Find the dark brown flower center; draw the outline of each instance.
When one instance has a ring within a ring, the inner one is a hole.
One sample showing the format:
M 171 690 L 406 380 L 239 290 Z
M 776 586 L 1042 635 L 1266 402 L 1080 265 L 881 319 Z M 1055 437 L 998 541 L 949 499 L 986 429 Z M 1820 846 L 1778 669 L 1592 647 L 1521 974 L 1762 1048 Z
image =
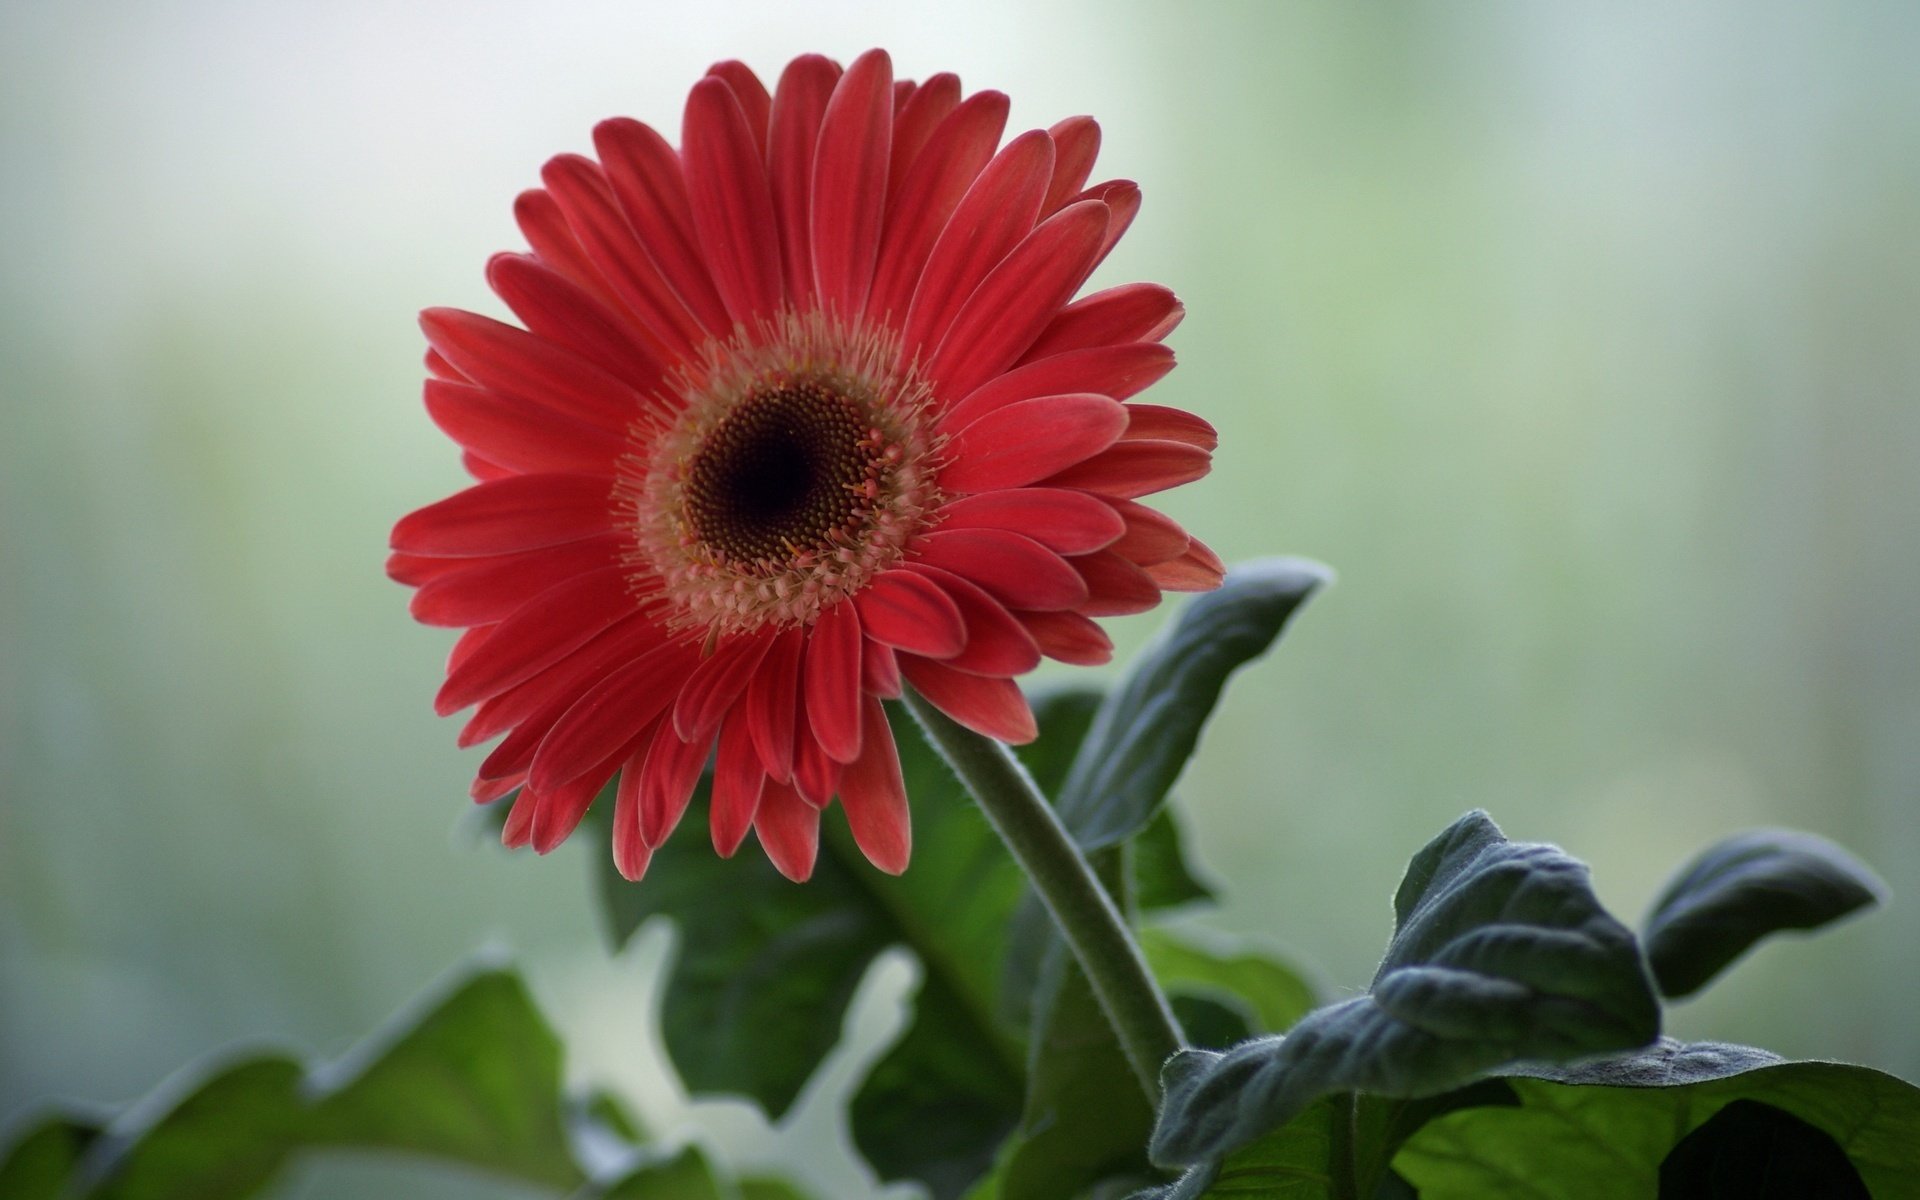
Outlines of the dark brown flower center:
M 702 440 L 686 472 L 684 493 L 685 517 L 701 541 L 720 558 L 738 563 L 788 563 L 800 552 L 828 548 L 834 531 L 851 532 L 865 513 L 882 460 L 860 403 L 819 382 L 789 382 L 757 391 L 736 405 Z

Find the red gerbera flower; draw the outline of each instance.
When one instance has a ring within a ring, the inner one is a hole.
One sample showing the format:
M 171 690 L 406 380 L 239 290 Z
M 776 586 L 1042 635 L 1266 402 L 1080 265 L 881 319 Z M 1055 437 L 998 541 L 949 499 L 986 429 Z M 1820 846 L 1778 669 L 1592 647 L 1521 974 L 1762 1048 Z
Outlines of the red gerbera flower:
M 594 128 L 597 157 L 556 156 L 515 210 L 533 252 L 493 257 L 487 279 L 525 329 L 454 309 L 428 309 L 426 406 L 479 483 L 398 522 L 389 573 L 417 590 L 411 610 L 422 622 L 463 628 L 435 704 L 442 714 L 479 705 L 459 737 L 464 746 L 505 735 L 481 765 L 472 795 L 485 802 L 516 791 L 503 839 L 547 852 L 569 836 L 600 789 L 617 774 L 613 850 L 620 871 L 635 879 L 679 819 L 705 763 L 715 757 L 710 833 L 729 856 L 752 828 L 781 872 L 803 880 L 814 865 L 821 810 L 838 795 L 858 844 L 876 867 L 898 873 L 909 859 L 908 805 L 881 700 L 909 684 L 962 725 L 1012 743 L 1034 736 L 1033 717 L 1013 679 L 1047 657 L 1082 664 L 1106 661 L 1111 644 L 1090 618 L 1150 609 L 1165 589 L 1204 590 L 1220 581 L 1220 560 L 1172 521 L 1135 500 L 1205 474 L 1215 432 L 1183 410 L 1126 402 L 1174 365 L 1163 339 L 1183 311 L 1167 288 L 1134 283 L 1071 300 L 1135 215 L 1140 191 L 1129 181 L 1088 184 L 1099 128 L 1083 116 L 1000 143 L 1009 102 L 997 91 L 963 97 L 956 76 L 894 82 L 887 54 L 872 50 L 846 68 L 811 54 L 787 65 L 772 96 L 743 64 L 720 63 L 690 91 L 679 151 L 648 126 L 619 117 Z

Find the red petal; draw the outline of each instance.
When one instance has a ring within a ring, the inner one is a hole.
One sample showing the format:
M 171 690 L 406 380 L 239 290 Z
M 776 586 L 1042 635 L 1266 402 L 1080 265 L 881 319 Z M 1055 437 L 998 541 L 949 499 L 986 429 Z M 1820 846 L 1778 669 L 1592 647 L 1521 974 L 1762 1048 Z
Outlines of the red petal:
M 798 798 L 793 789 L 769 782 L 754 820 L 754 829 L 770 861 L 786 877 L 795 882 L 803 882 L 810 877 L 816 860 L 819 836 L 819 811 Z
M 892 125 L 892 66 L 887 53 L 873 49 L 857 58 L 838 82 L 821 123 L 814 163 L 810 219 L 814 276 L 819 302 L 826 310 L 849 318 L 863 311 L 873 280 L 885 208 Z
M 518 328 L 475 314 L 451 308 L 430 308 L 420 313 L 420 324 L 429 342 L 474 381 L 503 395 L 559 411 L 611 430 L 623 430 L 642 410 L 642 395 L 599 368 L 554 344 Z
M 1100 147 L 1101 136 L 1098 124 L 1090 116 L 1076 116 L 1058 122 L 1047 131 L 1056 148 L 1053 172 L 1041 211 L 1050 214 L 1065 206 L 1081 189 L 1090 175 Z
M 710 333 L 723 335 L 730 331 L 731 321 L 696 246 L 691 208 L 678 154 L 655 129 L 627 117 L 604 120 L 593 131 L 594 145 L 618 204 L 638 239 L 672 290 Z
M 771 636 L 749 635 L 724 642 L 695 668 L 680 690 L 674 709 L 674 722 L 677 733 L 686 741 L 712 736 L 727 712 L 742 695 L 772 642 Z
M 1175 360 L 1171 349 L 1155 343 L 1130 343 L 1117 346 L 1093 347 L 1033 361 L 990 380 L 949 408 L 941 417 L 942 429 L 957 429 L 1007 404 L 1048 395 L 1092 393 L 1123 401 L 1152 384 L 1172 369 Z
M 797 730 L 792 784 L 798 794 L 815 808 L 824 808 L 829 804 L 838 788 L 843 765 L 831 758 L 805 728 Z
M 893 649 L 869 637 L 863 643 L 861 666 L 861 688 L 867 695 L 890 699 L 900 697 L 901 683 L 896 654 Z
M 1160 589 L 1143 569 L 1110 551 L 1103 551 L 1069 560 L 1089 584 L 1090 598 L 1080 611 L 1086 616 L 1116 616 L 1148 611 L 1160 602 Z
M 548 793 L 539 793 L 529 843 L 537 854 L 548 854 L 565 841 L 577 827 L 599 793 L 620 765 L 620 758 L 615 758 L 571 782 Z
M 905 570 L 891 570 L 878 575 L 854 599 L 866 636 L 887 645 L 931 658 L 948 658 L 964 649 L 966 638 L 965 624 L 953 599 L 927 578 Z
M 991 678 L 956 671 L 930 660 L 902 655 L 901 668 L 905 679 L 929 702 L 964 727 L 1011 744 L 1023 744 L 1037 737 L 1037 725 L 1022 693 L 1011 679 Z
M 684 742 L 675 732 L 671 721 L 663 718 L 658 724 L 648 750 L 640 784 L 640 830 L 642 839 L 650 846 L 657 847 L 663 843 L 685 811 L 713 743 L 711 735 Z
M 457 669 L 463 664 L 492 636 L 496 626 L 489 625 L 471 628 L 457 638 L 454 644 L 450 649 L 446 666 L 448 673 Z
M 1174 559 L 1148 567 L 1146 572 L 1162 588 L 1169 591 L 1192 592 L 1212 590 L 1223 582 L 1225 571 L 1224 565 L 1213 552 L 1202 543 L 1194 539 L 1185 553 Z
M 750 829 L 766 783 L 766 775 L 752 745 L 748 719 L 742 708 L 735 708 L 727 717 L 721 729 L 716 758 L 710 817 L 710 832 L 716 852 L 723 857 L 732 857 Z
M 403 517 L 392 530 L 391 545 L 396 551 L 440 557 L 479 557 L 527 551 L 593 537 L 613 531 L 613 517 L 609 482 L 601 477 L 545 474 L 520 476 L 483 482 Z
M 898 111 L 895 119 L 889 166 L 888 196 L 892 197 L 899 193 L 909 170 L 940 124 L 960 104 L 961 86 L 957 75 L 942 72 L 930 77 L 918 87 Z
M 487 461 L 467 450 L 461 452 L 461 465 L 476 481 L 484 481 L 510 477 L 516 473 Z
M 582 694 L 553 725 L 541 741 L 531 763 L 530 784 L 540 791 L 551 791 L 577 778 L 582 772 L 624 749 L 665 711 L 691 665 L 692 655 L 684 646 L 670 644 L 657 647 L 617 669 Z
M 950 461 L 940 477 L 940 487 L 951 493 L 976 493 L 1021 487 L 1054 474 L 1110 448 L 1125 428 L 1125 407 L 1103 396 L 1078 394 L 1046 397 L 1017 402 L 991 412 L 954 433 L 946 451 Z
M 784 296 L 779 242 L 765 168 L 745 115 L 728 86 L 709 77 L 692 88 L 686 108 L 683 131 L 683 156 L 695 231 L 719 293 L 735 321 L 749 322 L 778 313 Z
M 1176 327 L 1185 311 L 1171 291 L 1159 284 L 1135 283 L 1112 288 L 1083 297 L 1062 309 L 1024 354 L 1023 361 L 1032 361 L 1078 349 L 1140 341 L 1158 342 Z
M 1054 145 L 1042 130 L 1021 134 L 1000 151 L 974 181 L 936 241 L 912 297 L 905 324 L 905 354 L 931 352 L 946 335 L 954 319 L 974 290 L 1033 230 L 1052 167 Z
M 1138 565 L 1149 566 L 1176 558 L 1187 550 L 1191 537 L 1178 523 L 1161 513 L 1129 500 L 1113 499 L 1109 503 L 1126 524 L 1126 534 L 1109 547 L 1113 552 Z
M 540 672 L 633 610 L 623 569 L 612 568 L 585 573 L 550 589 L 494 627 L 494 633 L 451 673 L 435 699 L 435 709 L 443 716 L 500 692 Z
M 784 782 L 791 777 L 800 673 L 806 633 L 798 628 L 778 633 L 761 670 L 750 682 L 745 705 L 754 744 L 768 773 L 773 779 Z
M 585 572 L 617 563 L 621 539 L 610 535 L 500 558 L 430 560 L 466 567 L 428 580 L 413 597 L 409 607 L 415 619 L 430 625 L 458 627 L 498 622 L 547 589 Z
M 1003 529 L 1021 533 L 1053 551 L 1063 554 L 1083 554 L 1107 547 L 1123 536 L 1127 526 L 1110 504 L 1085 492 L 1046 488 L 1016 488 L 962 496 L 940 509 L 940 530 Z
M 994 529 L 942 529 L 923 536 L 915 546 L 916 562 L 945 569 L 976 584 L 1010 608 L 1046 611 L 1075 609 L 1089 597 L 1084 581 L 1062 558 L 1033 539 L 1019 533 Z
M 943 120 L 889 202 L 888 214 L 868 310 L 871 315 L 896 328 L 904 328 L 907 311 L 932 249 L 959 202 L 994 153 L 1007 118 L 1008 98 L 1002 93 L 986 91 L 968 98 Z
M 1218 446 L 1218 433 L 1211 424 L 1198 416 L 1181 409 L 1151 404 L 1133 404 L 1128 406 L 1129 424 L 1121 440 L 1158 440 L 1182 442 L 1210 452 Z
M 619 207 L 610 183 L 598 163 L 577 154 L 562 154 L 552 159 L 542 168 L 542 177 L 580 242 L 627 309 L 638 319 L 634 329 L 648 339 L 649 349 L 664 362 L 688 357 L 707 334 L 680 296 L 673 289 Z
M 514 560 L 512 555 L 484 559 L 431 557 L 395 552 L 388 556 L 385 567 L 388 578 L 410 587 L 418 587 L 445 575 L 469 569 L 480 564 L 490 565 Z M 456 622 L 463 625 L 472 622 Z
M 1212 457 L 1206 450 L 1182 442 L 1141 440 L 1119 442 L 1097 455 L 1046 479 L 1049 486 L 1080 488 L 1113 497 L 1132 498 L 1153 494 L 1199 479 L 1209 472 Z
M 860 693 L 861 622 L 856 605 L 843 602 L 828 607 L 814 626 L 809 637 L 803 681 L 805 708 L 812 733 L 828 756 L 840 763 L 852 762 L 858 755 L 860 742 L 859 704 Z
M 1074 665 L 1101 666 L 1111 660 L 1113 649 L 1111 641 L 1099 626 L 1086 617 L 1073 612 L 1018 613 L 1019 618 L 1035 639 L 1045 656 Z
M 464 748 L 483 742 L 511 728 L 514 736 L 531 739 L 515 769 L 523 768 L 531 759 L 531 750 L 548 727 L 584 692 L 619 666 L 662 643 L 666 632 L 644 615 L 636 614 L 616 624 L 546 670 L 482 703 L 460 732 L 457 744 Z
M 523 773 L 503 780 L 475 780 L 470 787 L 470 795 L 476 804 L 489 804 L 523 787 L 526 780 Z
M 814 158 L 820 127 L 828 101 L 842 73 L 839 66 L 823 56 L 808 53 L 792 60 L 781 75 L 773 103 L 768 158 L 768 173 L 773 205 L 778 219 L 786 286 L 796 305 L 809 306 L 815 294 L 812 261 L 810 212 Z
M 612 849 L 616 868 L 628 881 L 637 881 L 642 878 L 650 860 L 651 850 L 641 835 L 639 811 L 639 790 L 644 768 L 645 750 L 630 757 L 623 765 L 617 789 L 612 841 Z
M 894 740 L 881 702 L 870 697 L 863 702 L 863 753 L 843 774 L 840 795 L 854 840 L 868 860 L 881 871 L 897 875 L 906 869 L 910 856 L 911 838 L 908 802 Z
M 923 574 L 938 584 L 954 599 L 967 624 L 968 644 L 962 652 L 944 661 L 946 665 L 958 670 L 989 676 L 1012 676 L 1031 670 L 1040 662 L 1040 653 L 1033 639 L 1002 605 L 979 586 L 966 579 L 936 567 L 913 562 L 907 569 Z
M 502 828 L 501 837 L 503 846 L 512 849 L 527 845 L 530 841 L 533 821 L 539 805 L 539 798 L 533 793 L 523 790 L 514 801 Z
M 721 79 L 728 84 L 741 108 L 763 159 L 767 152 L 771 99 L 764 85 L 750 68 L 738 60 L 727 60 L 715 64 L 709 68 L 707 75 Z
M 650 391 L 660 384 L 661 365 L 630 332 L 631 326 L 603 300 L 534 257 L 522 254 L 500 253 L 488 260 L 487 281 L 535 336 L 563 347 L 640 392 Z
M 467 377 L 430 346 L 424 356 L 424 363 L 430 375 L 454 382 L 471 382 Z
M 611 309 L 618 310 L 621 306 L 615 294 L 579 244 L 554 198 L 543 189 L 528 189 L 515 198 L 514 213 L 516 221 L 540 261 L 599 299 Z
M 430 378 L 424 385 L 424 402 L 431 420 L 457 443 L 488 460 L 518 472 L 611 473 L 615 460 L 628 451 L 626 436 L 530 402 L 508 398 L 482 388 Z
M 927 377 L 947 395 L 963 395 L 1006 370 L 1029 348 L 1087 277 L 1106 230 L 1108 214 L 1103 203 L 1088 200 L 1068 208 L 1042 222 L 978 285 L 959 312 L 931 360 Z
M 1110 211 L 1110 219 L 1103 243 L 1095 258 L 1095 267 L 1105 260 L 1137 216 L 1141 205 L 1141 192 L 1137 184 L 1124 180 L 1114 180 L 1093 186 L 1071 198 L 1068 203 L 1091 199 L 1099 200 L 1107 205 Z

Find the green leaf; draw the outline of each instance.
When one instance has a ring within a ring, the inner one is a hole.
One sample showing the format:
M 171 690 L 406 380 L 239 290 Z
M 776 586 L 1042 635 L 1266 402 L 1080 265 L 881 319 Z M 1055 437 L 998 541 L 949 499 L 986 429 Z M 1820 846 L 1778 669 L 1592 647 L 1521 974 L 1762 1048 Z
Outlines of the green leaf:
M 1258 1197 L 1262 1200 L 1331 1200 L 1338 1195 L 1330 1169 L 1344 1109 L 1325 1098 L 1308 1106 L 1285 1125 L 1246 1144 L 1224 1158 L 1204 1161 L 1192 1167 L 1175 1183 L 1139 1194 L 1132 1200 L 1196 1200 L 1232 1197 Z
M 1676 1144 L 1659 1166 L 1660 1196 L 1693 1200 L 1795 1200 L 1814 1195 L 1829 1200 L 1872 1200 L 1861 1177 L 1837 1142 L 1827 1133 L 1783 1110 L 1758 1101 L 1739 1099 L 1731 1102 Z
M 772 1177 L 756 1176 L 741 1179 L 737 1185 L 741 1200 L 807 1200 L 806 1195 L 788 1181 Z
M 516 975 L 492 968 L 474 974 L 429 1008 L 403 1017 L 341 1061 L 309 1071 L 287 1056 L 265 1055 L 187 1073 L 119 1116 L 104 1135 L 90 1136 L 93 1126 L 58 1118 L 39 1125 L 8 1153 L 0 1170 L 0 1194 L 25 1197 L 78 1195 L 93 1200 L 234 1200 L 259 1193 L 298 1151 L 327 1148 L 382 1149 L 431 1156 L 567 1190 L 584 1180 L 569 1151 L 562 1110 L 560 1046 Z
M 1883 900 L 1887 888 L 1869 868 L 1839 846 L 1810 834 L 1780 830 L 1759 830 L 1730 837 L 1695 856 L 1664 889 L 1644 923 L 1643 935 L 1650 964 L 1664 996 L 1679 998 L 1695 992 L 1764 937 L 1783 930 L 1811 930 Z
M 1319 998 L 1316 990 L 1295 970 L 1232 939 L 1205 937 L 1194 931 L 1179 937 L 1166 929 L 1140 930 L 1140 943 L 1156 978 L 1171 992 L 1225 999 L 1248 1007 L 1251 1027 L 1258 1033 L 1279 1033 L 1289 1028 L 1313 1009 Z
M 1391 1097 L 1419 1097 L 1447 1091 L 1496 1066 L 1526 1058 L 1564 1059 L 1645 1045 L 1658 1036 L 1659 1008 L 1632 934 L 1605 912 L 1591 890 L 1586 867 L 1552 846 L 1510 843 L 1483 812 L 1463 818 L 1415 856 L 1395 900 L 1398 928 L 1368 994 L 1309 1014 L 1283 1038 L 1257 1039 L 1223 1054 L 1188 1050 L 1169 1062 L 1163 1111 L 1151 1145 L 1155 1163 L 1178 1167 L 1221 1157 L 1286 1123 L 1322 1095 L 1353 1090 Z
M 1142 912 L 1157 912 L 1215 899 L 1214 888 L 1187 863 L 1183 833 L 1173 807 L 1164 807 L 1129 843 L 1134 905 Z
M 872 1068 L 851 1103 L 854 1142 L 884 1180 L 919 1179 L 941 1200 L 956 1195 L 991 1166 L 996 1149 L 1018 1122 L 1025 1071 L 1022 1038 L 996 1011 L 1000 967 L 1024 878 L 957 781 L 903 713 L 890 710 L 912 811 L 916 849 L 907 873 L 889 877 L 865 863 L 835 808 L 825 829 L 814 877 L 802 886 L 783 879 L 753 846 L 727 861 L 715 856 L 703 835 L 707 785 L 703 780 L 682 834 L 657 851 L 644 881 L 629 884 L 602 857 L 601 895 L 612 939 L 619 945 L 650 917 L 667 917 L 677 928 L 677 948 L 663 984 L 662 1040 L 691 1093 L 747 1095 L 774 1117 L 783 1115 L 840 1037 L 848 1002 L 876 956 L 894 945 L 907 947 L 922 964 L 922 981 L 908 1029 Z M 1037 777 L 1062 775 L 1091 717 L 1096 697 L 1065 690 L 1033 699 L 1042 736 L 1022 754 Z M 603 822 L 611 806 L 603 799 L 593 807 Z
M 1868 1068 L 1828 1062 L 1785 1062 L 1761 1050 L 1707 1043 L 1686 1044 L 1664 1041 L 1642 1053 L 1562 1067 L 1528 1064 L 1507 1079 L 1521 1102 L 1518 1107 L 1462 1110 L 1428 1123 L 1405 1144 L 1393 1166 L 1415 1184 L 1423 1200 L 1495 1196 L 1560 1200 L 1634 1200 L 1659 1194 L 1661 1165 L 1682 1140 L 1735 1100 L 1756 1101 L 1784 1111 L 1832 1137 L 1878 1200 L 1920 1197 L 1920 1087 Z
M 613 1181 L 583 1189 L 574 1200 L 734 1200 L 735 1190 L 723 1186 L 700 1151 L 691 1146 L 670 1157 L 647 1158 L 623 1171 Z
M 1220 589 L 1194 598 L 1104 701 L 1056 801 L 1062 819 L 1084 850 L 1090 852 L 1129 839 L 1149 823 L 1189 758 L 1230 674 L 1270 648 L 1293 613 L 1332 576 L 1324 566 L 1296 559 L 1268 559 L 1235 566 Z

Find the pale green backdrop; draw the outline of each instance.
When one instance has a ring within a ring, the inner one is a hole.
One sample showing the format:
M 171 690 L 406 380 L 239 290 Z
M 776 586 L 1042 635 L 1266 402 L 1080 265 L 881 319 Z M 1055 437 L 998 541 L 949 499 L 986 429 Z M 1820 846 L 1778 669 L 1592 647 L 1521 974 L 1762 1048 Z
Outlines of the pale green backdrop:
M 1214 926 L 1269 935 L 1339 989 L 1363 985 L 1389 925 L 1388 897 L 1408 854 L 1467 806 L 1489 807 L 1516 837 L 1560 842 L 1593 862 L 1604 897 L 1636 916 L 1666 872 L 1696 844 L 1760 822 L 1806 826 L 1856 847 L 1894 886 L 1894 906 L 1818 941 L 1774 944 L 1673 1020 L 1679 1031 L 1920 1070 L 1920 401 L 1920 7 L 1892 4 L 981 4 L 137 3 L 8 0 L 0 32 L 0 1123 L 51 1097 L 123 1101 L 195 1056 L 244 1039 L 336 1051 L 483 942 L 514 951 L 572 1041 L 572 1074 L 619 1085 L 661 1131 L 696 1130 L 736 1163 L 798 1153 L 823 1197 L 873 1191 L 846 1151 L 831 1102 L 897 1019 L 905 962 L 879 972 L 856 1007 L 860 1034 L 794 1124 L 772 1133 L 736 1104 L 685 1105 L 648 1042 L 646 982 L 663 937 L 609 962 L 585 906 L 585 843 L 543 860 L 503 854 L 459 831 L 473 759 L 427 708 L 449 636 L 413 625 L 379 565 L 391 520 L 457 485 L 452 453 L 419 409 L 416 308 L 445 302 L 496 311 L 479 274 L 489 251 L 517 246 L 508 204 L 550 152 L 586 149 L 593 121 L 624 112 L 676 130 L 683 91 L 713 59 L 741 56 L 770 76 L 795 52 L 889 46 L 902 75 L 948 70 L 1013 94 L 1019 129 L 1085 110 L 1107 125 L 1103 171 L 1140 180 L 1147 205 L 1103 278 L 1164 280 L 1188 301 L 1179 369 L 1155 396 L 1203 412 L 1223 431 L 1215 475 L 1168 504 L 1231 559 L 1284 551 L 1324 558 L 1342 573 L 1274 659 L 1237 683 L 1183 788 L 1198 853 L 1231 888 Z M 364 1161 L 305 1167 L 285 1196 L 516 1196 L 494 1184 L 429 1185 L 415 1167 Z M 1120 625 L 1134 647 L 1159 615 Z

